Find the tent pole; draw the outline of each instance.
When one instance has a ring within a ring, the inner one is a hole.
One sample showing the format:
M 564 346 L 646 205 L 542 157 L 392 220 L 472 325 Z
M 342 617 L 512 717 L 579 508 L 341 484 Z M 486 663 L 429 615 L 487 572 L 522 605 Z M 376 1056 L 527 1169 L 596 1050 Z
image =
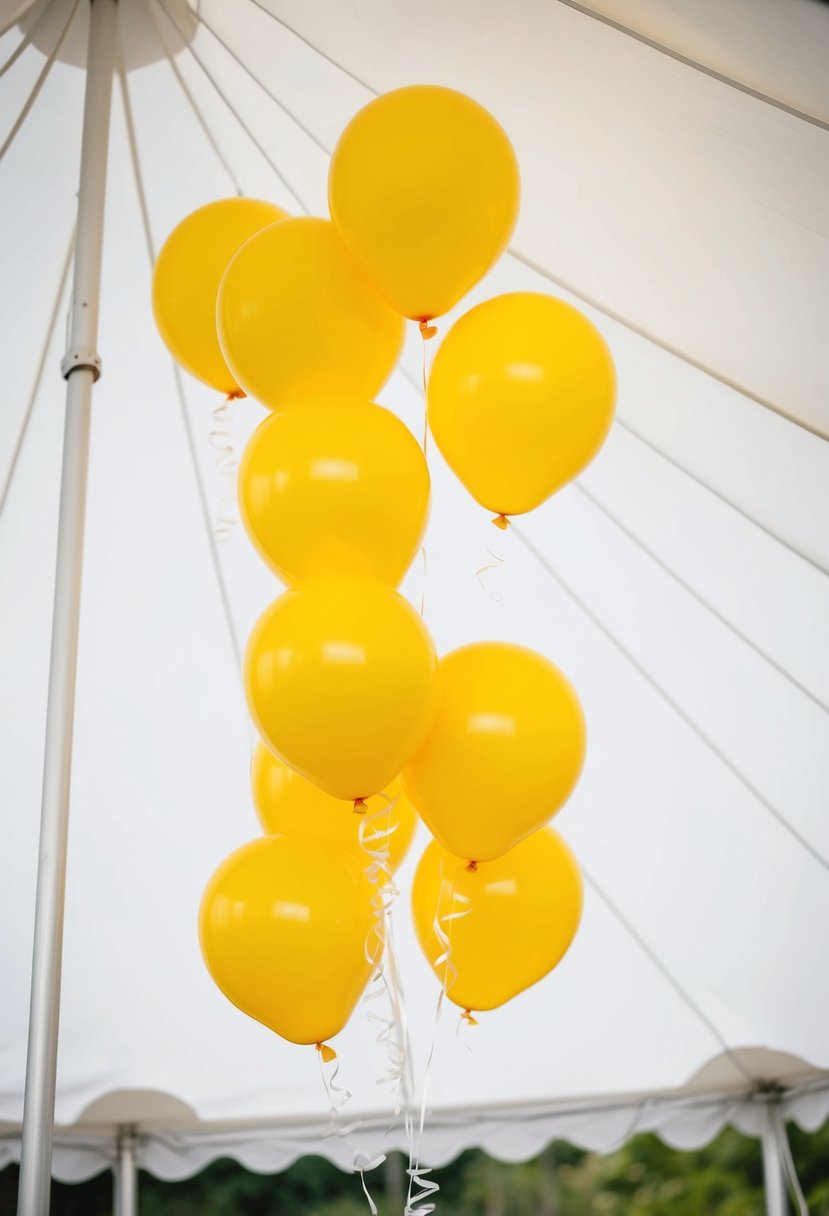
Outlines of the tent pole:
M 114 1216 L 138 1216 L 138 1180 L 135 1155 L 136 1139 L 133 1129 L 126 1128 L 119 1131 L 117 1146 L 117 1159 L 114 1172 L 114 1197 L 113 1208 Z
M 788 1210 L 786 1179 L 775 1122 L 775 1104 L 777 1100 L 776 1095 L 768 1095 L 767 1100 L 762 1110 L 763 1118 L 761 1141 L 762 1151 L 766 1216 L 787 1216 Z
M 61 365 L 67 386 L 43 779 L 18 1212 L 19 1216 L 49 1216 L 67 840 L 80 596 L 92 387 L 100 372 L 100 360 L 96 352 L 109 124 L 116 43 L 116 0 L 91 0 L 74 274 L 67 353 Z

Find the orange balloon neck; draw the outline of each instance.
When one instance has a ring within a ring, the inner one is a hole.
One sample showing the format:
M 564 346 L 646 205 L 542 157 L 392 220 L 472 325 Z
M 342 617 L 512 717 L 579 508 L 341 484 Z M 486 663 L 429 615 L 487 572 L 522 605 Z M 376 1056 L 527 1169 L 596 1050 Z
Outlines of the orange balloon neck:
M 315 1045 L 316 1050 L 320 1055 L 323 1063 L 326 1064 L 337 1058 L 337 1054 L 333 1048 L 326 1044 L 318 1041 Z
M 430 318 L 424 318 L 419 320 L 419 327 L 420 333 L 424 341 L 429 340 L 436 336 L 438 331 L 436 326 L 429 323 Z
M 506 515 L 502 513 L 493 518 L 491 522 L 498 528 L 503 531 L 507 530 L 509 526 L 509 521 Z
M 467 872 L 476 873 L 478 869 L 478 863 L 474 860 L 470 860 L 465 868 Z
M 367 810 L 367 805 L 363 797 L 354 798 L 354 803 L 353 807 L 354 813 L 361 814 L 365 814 Z
M 476 1018 L 472 1015 L 472 1011 L 468 1008 L 461 1013 L 461 1020 L 470 1026 L 478 1026 L 479 1024 Z

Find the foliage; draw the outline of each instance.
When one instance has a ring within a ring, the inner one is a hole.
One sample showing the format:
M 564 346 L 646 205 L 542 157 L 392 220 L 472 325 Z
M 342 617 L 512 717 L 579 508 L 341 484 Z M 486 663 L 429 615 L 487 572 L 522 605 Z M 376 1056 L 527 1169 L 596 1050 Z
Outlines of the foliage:
M 688 1153 L 672 1149 L 650 1134 L 637 1136 L 616 1153 L 603 1157 L 556 1142 L 532 1162 L 503 1165 L 479 1151 L 468 1152 L 436 1173 L 440 1186 L 437 1216 L 632 1216 L 764 1216 L 761 1150 L 759 1144 L 728 1128 L 708 1147 Z M 170 1185 L 142 1173 L 140 1185 L 140 1216 L 338 1216 L 367 1216 L 368 1209 L 358 1181 L 320 1158 L 305 1157 L 279 1176 L 255 1175 L 230 1160 L 218 1161 L 190 1181 Z M 792 1126 L 789 1131 L 792 1148 L 812 1216 L 829 1216 L 829 1123 L 821 1132 L 809 1135 Z M 53 1184 L 52 1216 L 109 1216 L 112 1210 L 112 1180 L 105 1174 L 77 1186 Z M 381 1216 L 394 1216 L 402 1210 L 400 1161 L 393 1161 L 366 1177 Z M 15 1216 L 17 1168 L 0 1171 L 0 1216 Z

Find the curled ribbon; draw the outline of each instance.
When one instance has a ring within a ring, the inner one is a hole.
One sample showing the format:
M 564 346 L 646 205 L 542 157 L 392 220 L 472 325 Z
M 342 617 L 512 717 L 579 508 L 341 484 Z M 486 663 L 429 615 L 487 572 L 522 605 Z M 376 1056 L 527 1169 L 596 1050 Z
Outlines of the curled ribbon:
M 340 1066 L 337 1060 L 329 1078 L 325 1075 L 325 1063 L 336 1061 L 336 1053 L 330 1054 L 333 1050 L 320 1043 L 318 1047 L 321 1075 L 323 1083 L 330 1106 L 329 1125 L 323 1133 L 323 1138 L 329 1138 L 333 1136 L 344 1137 L 359 1126 L 359 1120 L 347 1125 L 343 1125 L 340 1120 L 340 1113 L 353 1095 L 346 1087 L 336 1084 Z
M 378 1216 L 378 1210 L 369 1192 L 365 1179 L 365 1173 L 376 1168 L 386 1160 L 385 1154 L 381 1154 L 373 1158 L 360 1151 L 355 1151 L 351 1168 L 360 1173 L 363 1190 L 369 1205 L 371 1216 Z
M 223 487 L 217 509 L 217 517 L 214 529 L 214 537 L 218 543 L 225 543 L 230 539 L 238 522 L 236 510 L 236 481 L 237 461 L 230 428 L 232 421 L 232 403 L 239 394 L 229 394 L 224 400 L 217 403 L 213 408 L 211 414 L 213 424 L 209 433 L 209 442 L 215 453 L 215 465 Z
M 488 589 L 484 580 L 483 575 L 491 571 L 496 570 L 504 565 L 505 559 L 492 551 L 488 545 L 484 545 L 485 549 L 488 555 L 493 559 L 492 563 L 482 565 L 475 571 L 475 575 L 482 589 L 492 602 L 500 602 L 503 598 L 503 594 L 498 588 Z
M 392 1088 L 395 1122 L 399 1116 L 401 1108 L 401 1090 L 405 1089 L 408 1063 L 407 1036 L 391 922 L 391 908 L 399 893 L 390 871 L 390 840 L 398 825 L 390 821 L 397 800 L 384 793 L 379 795 L 386 805 L 372 812 L 364 801 L 356 809 L 362 816 L 358 833 L 359 844 L 369 860 L 364 872 L 374 891 L 371 900 L 375 920 L 365 942 L 365 956 L 374 971 L 363 1000 L 368 1010 L 368 1020 L 381 1026 L 375 1040 L 385 1051 L 388 1063 L 387 1072 L 376 1081 L 377 1085 L 390 1084 Z M 372 1158 L 363 1151 L 355 1151 L 352 1167 L 360 1173 L 362 1186 L 372 1216 L 377 1216 L 377 1208 L 366 1185 L 365 1172 L 375 1168 L 385 1160 L 384 1154 Z M 388 998 L 391 1017 L 370 1007 L 383 998 Z
M 424 1074 L 418 1127 L 416 1140 L 412 1129 L 410 1133 L 409 1181 L 408 1194 L 403 1216 L 430 1216 L 436 1209 L 434 1198 L 440 1186 L 428 1176 L 433 1172 L 431 1168 L 420 1165 L 420 1157 L 426 1112 L 429 1080 L 436 1049 L 438 1032 L 443 1005 L 447 995 L 457 978 L 457 968 L 452 959 L 451 950 L 451 923 L 470 914 L 471 900 L 457 891 L 457 877 L 463 866 L 458 866 L 452 883 L 441 875 L 440 891 L 432 927 L 441 947 L 441 952 L 434 961 L 434 968 L 438 971 L 442 968 L 443 980 L 436 1008 L 434 1034 Z M 441 915 L 440 911 L 444 893 L 449 889 L 450 911 Z
M 428 463 L 428 409 L 426 341 L 436 334 L 436 327 L 428 326 L 421 320 L 420 329 L 423 339 L 422 378 L 422 387 L 424 402 L 423 431 L 422 447 L 424 458 Z M 422 618 L 425 614 L 425 607 L 427 572 L 427 553 L 425 544 L 421 545 L 422 565 L 421 594 L 419 611 Z
M 394 1120 L 400 1115 L 402 1089 L 407 1057 L 405 1038 L 403 1031 L 402 1002 L 398 982 L 399 974 L 391 929 L 391 909 L 399 893 L 390 871 L 390 840 L 397 826 L 390 821 L 397 801 L 384 793 L 380 795 L 386 805 L 375 811 L 367 812 L 361 821 L 358 834 L 360 845 L 369 860 L 365 868 L 366 877 L 374 889 L 371 901 L 374 912 L 374 922 L 365 944 L 365 958 L 375 970 L 363 999 L 368 1011 L 368 1020 L 381 1027 L 375 1041 L 384 1049 L 388 1062 L 387 1072 L 375 1083 L 392 1085 Z M 391 1017 L 377 1011 L 376 1002 L 388 998 Z

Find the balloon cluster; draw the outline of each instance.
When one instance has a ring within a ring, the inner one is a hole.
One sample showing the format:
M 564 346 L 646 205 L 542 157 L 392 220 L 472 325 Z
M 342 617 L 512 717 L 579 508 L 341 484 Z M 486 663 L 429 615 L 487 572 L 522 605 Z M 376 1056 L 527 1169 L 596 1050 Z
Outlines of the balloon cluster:
M 419 323 L 424 338 L 503 253 L 517 218 L 519 185 L 516 157 L 504 131 L 479 104 L 450 89 L 418 85 L 381 96 L 355 115 L 335 149 L 328 178 L 331 219 L 290 218 L 269 203 L 241 198 L 211 203 L 184 219 L 167 240 L 154 269 L 153 306 L 161 335 L 181 365 L 224 394 L 252 396 L 271 411 L 252 436 L 241 460 L 238 485 L 241 517 L 259 554 L 288 588 L 263 612 L 248 641 L 243 676 L 249 709 L 260 738 L 252 761 L 252 795 L 266 835 L 229 856 L 209 881 L 199 913 L 202 950 L 213 979 L 232 1002 L 289 1041 L 323 1045 L 345 1025 L 382 952 L 385 906 L 376 894 L 405 856 L 419 815 L 435 837 L 417 866 L 412 905 L 419 942 L 449 997 L 470 1014 L 500 1005 L 553 969 L 573 939 L 581 911 L 581 876 L 566 843 L 547 823 L 572 793 L 585 757 L 585 726 L 579 701 L 567 678 L 547 659 L 523 647 L 494 642 L 467 646 L 439 659 L 422 619 L 396 589 L 422 542 L 431 485 L 424 453 L 403 423 L 373 400 L 397 363 L 407 317 Z M 492 298 L 460 317 L 437 351 L 428 386 L 428 419 L 441 453 L 475 498 L 505 527 L 508 515 L 529 511 L 578 474 L 600 448 L 612 420 L 615 373 L 606 346 L 587 318 L 560 300 L 526 291 Z M 369 848 L 364 827 L 380 817 L 382 848 Z

